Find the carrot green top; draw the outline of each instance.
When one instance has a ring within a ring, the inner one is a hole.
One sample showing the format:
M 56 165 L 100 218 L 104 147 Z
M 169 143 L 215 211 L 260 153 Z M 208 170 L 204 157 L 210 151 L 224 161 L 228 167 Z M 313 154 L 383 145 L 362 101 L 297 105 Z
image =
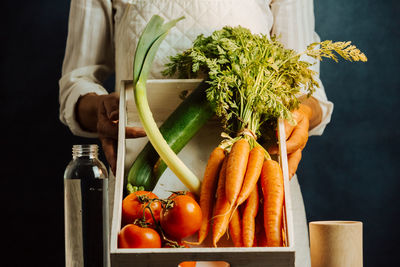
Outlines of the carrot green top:
M 247 137 L 253 135 L 255 138 L 260 135 L 259 130 L 261 124 L 268 120 L 281 117 L 294 123 L 291 115 L 291 111 L 299 106 L 298 98 L 301 87 L 310 96 L 319 85 L 314 78 L 315 72 L 310 69 L 311 63 L 300 59 L 303 54 L 319 60 L 325 57 L 338 61 L 335 52 L 346 60 L 355 61 L 367 61 L 366 56 L 349 42 L 338 42 L 326 41 L 310 44 L 304 52 L 299 53 L 291 49 L 287 49 L 273 36 L 270 40 L 267 35 L 253 34 L 247 28 L 239 27 L 226 27 L 215 32 L 210 36 L 199 35 L 190 49 L 171 57 L 171 62 L 166 65 L 163 75 L 173 75 L 177 73 L 182 78 L 191 78 L 203 73 L 207 75 L 210 86 L 207 91 L 207 98 L 214 105 L 216 114 L 223 120 L 226 133 L 233 137 L 247 133 Z

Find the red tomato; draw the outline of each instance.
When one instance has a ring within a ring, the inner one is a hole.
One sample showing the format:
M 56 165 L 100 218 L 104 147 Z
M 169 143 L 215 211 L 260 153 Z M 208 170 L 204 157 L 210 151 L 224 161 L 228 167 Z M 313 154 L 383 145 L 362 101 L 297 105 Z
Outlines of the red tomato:
M 168 199 L 172 199 L 174 197 L 178 195 L 186 195 L 193 198 L 193 199 L 197 201 L 197 196 L 193 193 L 189 191 L 179 191 L 175 193 L 173 193 L 171 194 Z
M 143 209 L 149 204 L 144 200 L 159 198 L 154 193 L 146 191 L 138 191 L 128 195 L 122 202 L 122 224 L 124 225 L 128 224 L 132 224 L 135 220 L 143 218 Z M 155 220 L 159 221 L 160 214 L 161 208 L 161 203 L 158 201 L 154 201 L 149 205 L 153 213 Z M 151 223 L 149 224 L 154 225 L 153 219 L 150 211 L 147 207 L 144 214 L 146 222 Z
M 118 247 L 121 248 L 161 248 L 161 240 L 160 236 L 157 231 L 151 228 L 143 228 L 133 224 L 128 224 L 122 228 L 118 235 Z
M 179 195 L 170 200 L 173 202 L 172 207 L 168 207 L 162 210 L 160 216 L 160 220 L 161 226 L 165 233 L 169 236 L 179 240 L 186 237 L 191 235 L 198 231 L 201 225 L 202 218 L 202 214 L 200 206 L 198 204 L 192 197 L 184 195 Z

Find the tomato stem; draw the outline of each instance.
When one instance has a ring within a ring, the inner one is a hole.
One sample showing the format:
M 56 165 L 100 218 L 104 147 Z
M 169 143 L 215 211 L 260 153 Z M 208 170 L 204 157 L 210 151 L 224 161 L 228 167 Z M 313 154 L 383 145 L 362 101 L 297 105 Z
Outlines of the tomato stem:
M 142 219 L 134 219 L 136 220 L 132 223 L 139 226 L 143 228 L 147 228 L 152 224 L 147 222 L 146 222 L 145 218 L 140 218 Z
M 152 217 L 154 224 L 161 235 L 164 242 L 170 246 L 174 248 L 183 248 L 185 247 L 181 245 L 176 241 L 168 239 L 165 234 L 159 223 L 160 222 L 157 222 L 154 216 L 153 212 L 151 208 L 151 204 L 156 201 L 160 201 L 163 208 L 164 209 L 168 209 L 172 207 L 173 207 L 173 205 L 174 201 L 170 199 L 167 200 L 155 198 L 154 199 L 150 199 L 146 196 L 141 195 L 137 197 L 141 197 L 139 201 L 144 201 L 141 203 L 146 203 L 143 210 L 143 217 L 144 218 L 135 220 L 134 224 L 141 226 L 141 227 L 146 228 L 150 226 L 152 224 L 146 222 L 145 214 L 145 210 L 148 209 Z

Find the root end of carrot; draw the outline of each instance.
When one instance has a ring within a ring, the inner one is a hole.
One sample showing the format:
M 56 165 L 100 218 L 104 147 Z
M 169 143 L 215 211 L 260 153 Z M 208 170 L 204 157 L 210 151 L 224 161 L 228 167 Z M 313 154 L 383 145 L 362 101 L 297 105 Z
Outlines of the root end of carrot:
M 202 242 L 198 242 L 200 241 L 196 242 L 184 241 L 183 242 L 190 245 L 201 245 Z

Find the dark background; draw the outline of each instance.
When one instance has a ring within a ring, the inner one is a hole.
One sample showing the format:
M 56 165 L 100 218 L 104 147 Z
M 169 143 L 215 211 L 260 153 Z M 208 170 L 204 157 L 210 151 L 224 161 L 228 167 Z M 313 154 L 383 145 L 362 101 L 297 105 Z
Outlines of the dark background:
M 399 250 L 399 177 L 398 173 L 400 140 L 400 114 L 398 110 L 400 95 L 399 53 L 400 49 L 399 3 L 395 0 L 375 1 L 324 0 L 315 2 L 316 29 L 322 39 L 351 40 L 368 56 L 368 63 L 335 63 L 323 61 L 321 67 L 321 75 L 328 97 L 335 105 L 332 120 L 321 137 L 312 137 L 304 152 L 299 174 L 309 221 L 320 220 L 356 220 L 364 222 L 364 266 L 394 266 L 396 255 Z M 67 33 L 69 1 L 40 0 L 36 1 L 7 1 L 3 4 L 1 20 L 2 30 L 0 49 L 1 70 L 0 74 L 2 173 L 1 179 L 2 231 L 3 241 L 2 266 L 64 266 L 63 209 L 63 172 L 71 157 L 71 145 L 78 143 L 88 143 L 97 141 L 76 137 L 58 120 L 58 87 Z

